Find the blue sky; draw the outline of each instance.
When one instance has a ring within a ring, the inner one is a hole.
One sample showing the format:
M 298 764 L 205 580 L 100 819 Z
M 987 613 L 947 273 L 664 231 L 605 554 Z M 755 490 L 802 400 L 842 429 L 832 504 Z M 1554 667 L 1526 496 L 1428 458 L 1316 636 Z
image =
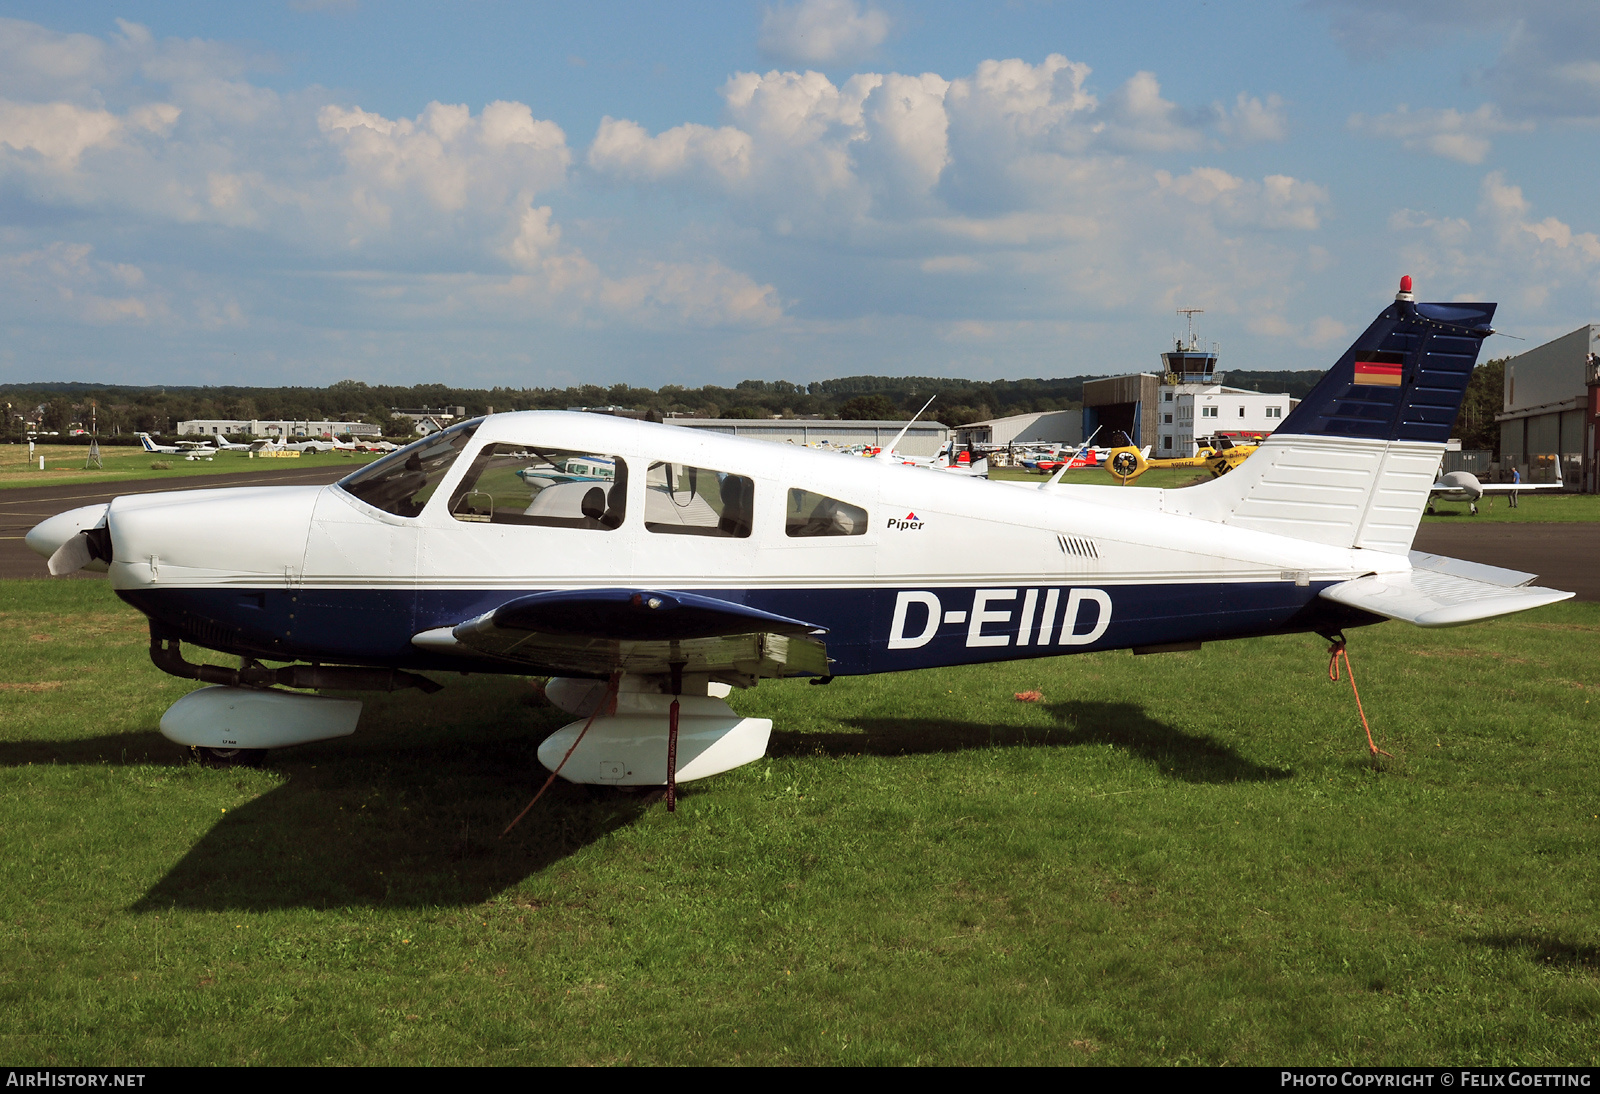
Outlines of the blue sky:
M 1600 6 L 1589 0 L 1529 0 L 1516 9 L 1486 0 L 1311 0 L 1305 3 L 911 3 L 846 0 L 691 5 L 330 2 L 275 3 L 0 3 L 0 379 L 167 383 L 443 382 L 461 385 L 684 384 L 876 374 L 1019 378 L 1148 369 L 1180 322 L 1175 307 L 1205 307 L 1198 324 L 1232 369 L 1324 368 L 1412 273 L 1424 298 L 1500 301 L 1495 355 L 1513 353 L 1598 318 L 1600 205 L 1594 198 L 1600 115 Z

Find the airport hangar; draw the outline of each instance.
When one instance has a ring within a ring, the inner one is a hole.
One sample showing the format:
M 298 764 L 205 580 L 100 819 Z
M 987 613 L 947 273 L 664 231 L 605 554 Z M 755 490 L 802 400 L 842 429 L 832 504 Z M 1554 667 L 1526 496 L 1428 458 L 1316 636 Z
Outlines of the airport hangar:
M 1509 478 L 1510 468 L 1517 467 L 1524 482 L 1553 481 L 1555 461 L 1560 461 L 1562 477 L 1570 489 L 1600 494 L 1600 438 L 1600 324 L 1589 324 L 1508 360 L 1505 365 L 1502 412 L 1495 417 L 1500 426 L 1501 478 Z

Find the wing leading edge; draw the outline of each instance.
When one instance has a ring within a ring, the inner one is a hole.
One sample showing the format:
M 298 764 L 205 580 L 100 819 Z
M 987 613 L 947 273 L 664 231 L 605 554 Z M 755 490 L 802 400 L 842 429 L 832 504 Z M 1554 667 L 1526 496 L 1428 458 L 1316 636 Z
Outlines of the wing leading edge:
M 826 628 L 742 605 L 690 593 L 614 588 L 540 593 L 518 598 L 476 618 L 416 635 L 412 640 L 419 648 L 468 656 L 480 655 L 550 673 L 604 675 L 616 670 L 639 675 L 667 675 L 675 664 L 684 672 L 755 678 L 829 674 L 826 647 L 818 637 Z
M 1402 573 L 1370 575 L 1326 587 L 1319 595 L 1334 602 L 1424 627 L 1454 626 L 1527 610 L 1569 599 L 1576 594 L 1529 585 L 1537 575 L 1419 552 L 1411 552 L 1412 570 Z

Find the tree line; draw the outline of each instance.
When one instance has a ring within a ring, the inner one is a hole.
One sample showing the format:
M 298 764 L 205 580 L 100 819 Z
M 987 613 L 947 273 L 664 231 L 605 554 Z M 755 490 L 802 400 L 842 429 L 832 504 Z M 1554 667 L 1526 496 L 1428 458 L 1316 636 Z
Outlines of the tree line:
M 343 380 L 326 387 L 158 386 L 146 387 L 66 383 L 0 384 L 0 402 L 7 404 L 6 436 L 20 436 L 24 419 L 63 434 L 73 427 L 88 428 L 91 404 L 99 434 L 104 440 L 138 431 L 172 434 L 180 421 L 195 419 L 326 419 L 360 421 L 380 426 L 387 436 L 408 436 L 412 422 L 392 416 L 392 408 L 463 406 L 467 414 L 576 407 L 618 406 L 658 420 L 674 415 L 735 418 L 820 417 L 859 420 L 908 418 L 934 397 L 925 417 L 954 426 L 1017 414 L 1080 409 L 1084 383 L 1097 377 L 979 381 L 955 378 L 854 376 L 802 384 L 785 381 L 745 380 L 732 387 L 666 385 L 656 390 L 624 384 L 559 388 L 458 388 L 440 384 L 397 386 Z M 1465 447 L 1496 448 L 1504 359 L 1484 363 L 1473 375 L 1458 425 Z M 1303 397 L 1322 375 L 1316 371 L 1236 371 L 1225 374 L 1227 385 Z

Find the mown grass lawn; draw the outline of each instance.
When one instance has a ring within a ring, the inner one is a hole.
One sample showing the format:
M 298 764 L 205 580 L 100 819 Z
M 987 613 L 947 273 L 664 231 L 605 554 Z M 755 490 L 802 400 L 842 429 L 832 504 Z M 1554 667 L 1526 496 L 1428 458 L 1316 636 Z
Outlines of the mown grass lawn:
M 899 676 L 767 684 L 732 701 L 777 723 L 768 760 L 689 787 L 675 816 L 655 797 L 559 786 L 504 840 L 498 834 L 542 780 L 534 746 L 564 719 L 519 678 L 449 678 L 439 695 L 371 699 L 356 737 L 281 751 L 259 771 L 192 766 L 154 730 L 162 710 L 189 687 L 149 665 L 142 621 L 97 581 L 0 583 L 0 825 L 6 858 L 0 907 L 0 1044 L 12 1064 L 899 1063 L 1594 1064 L 1600 1055 L 1599 605 L 1569 603 L 1478 627 L 1428 632 L 1392 624 L 1352 632 L 1351 651 L 1369 716 L 1392 760 L 1370 763 L 1347 684 L 1328 681 L 1323 643 L 1310 636 L 1245 641 L 1152 658 L 1113 653 Z
M 149 480 L 183 479 L 192 476 L 338 466 L 354 469 L 379 457 L 373 454 L 340 452 L 306 453 L 291 458 L 253 459 L 239 452 L 220 452 L 210 459 L 188 460 L 182 455 L 152 454 L 139 447 L 109 446 L 102 448 L 102 468 L 85 468 L 88 446 L 36 444 L 31 460 L 26 444 L 0 444 L 0 489 L 90 483 L 109 484 Z M 39 470 L 38 461 L 43 456 L 45 469 Z M 151 465 L 158 463 L 167 465 L 159 470 Z

